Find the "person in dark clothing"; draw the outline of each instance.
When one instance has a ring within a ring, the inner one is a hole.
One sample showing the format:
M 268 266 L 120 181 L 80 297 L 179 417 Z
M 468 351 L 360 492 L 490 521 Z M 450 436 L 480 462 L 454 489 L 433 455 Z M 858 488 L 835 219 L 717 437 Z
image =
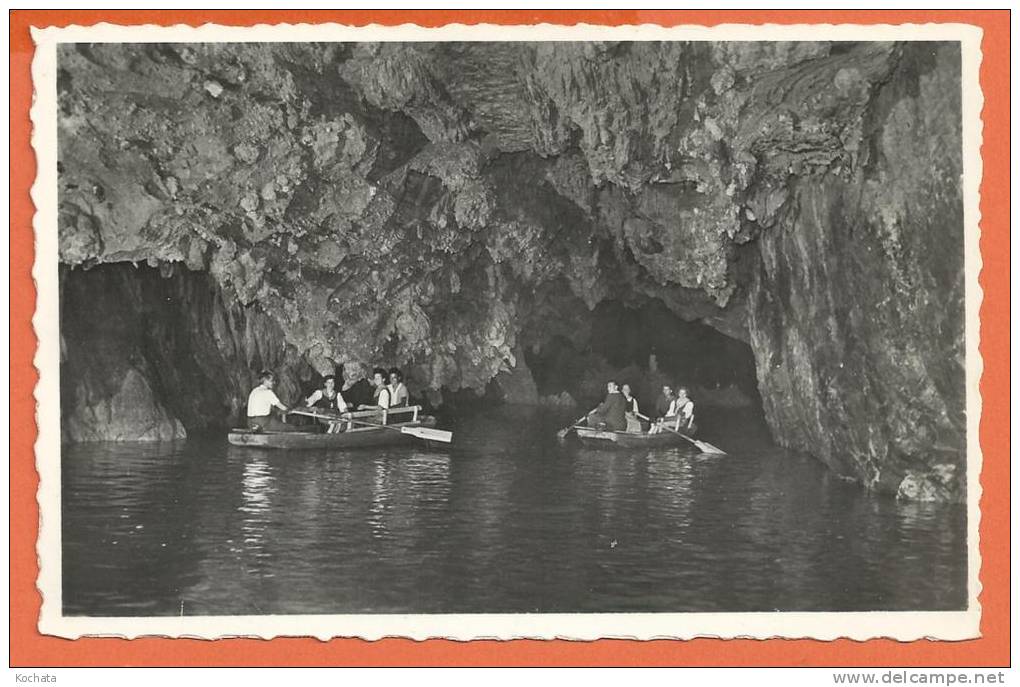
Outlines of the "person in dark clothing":
M 627 403 L 614 380 L 610 380 L 607 384 L 607 395 L 605 400 L 594 410 L 588 415 L 587 422 L 588 426 L 595 428 L 603 428 L 610 431 L 624 431 L 627 427 L 626 417 Z
M 634 433 L 639 433 L 648 430 L 648 424 L 640 420 L 640 409 L 638 401 L 634 395 L 629 384 L 625 383 L 621 387 L 621 392 L 624 397 L 626 404 L 626 418 L 627 426 L 626 431 Z
M 640 412 L 638 401 L 632 392 L 630 385 L 626 383 L 621 386 L 621 391 L 627 403 L 627 412 L 629 413 L 636 414 Z
M 321 388 L 315 390 L 305 401 L 306 406 L 331 415 L 336 415 L 348 410 L 347 402 L 336 388 L 336 379 L 334 375 L 327 375 L 323 380 Z M 318 417 L 317 421 L 327 433 L 336 433 L 343 430 L 342 423 Z
M 655 409 L 655 418 L 661 418 L 665 417 L 669 414 L 676 396 L 671 385 L 663 385 L 662 389 L 662 393 L 658 398 L 656 402 Z
M 348 410 L 357 410 L 360 406 L 373 404 L 374 398 L 374 389 L 372 383 L 364 377 L 362 365 L 355 362 L 348 362 L 341 368 L 340 375 L 344 381 L 341 387 L 341 392 L 348 406 Z

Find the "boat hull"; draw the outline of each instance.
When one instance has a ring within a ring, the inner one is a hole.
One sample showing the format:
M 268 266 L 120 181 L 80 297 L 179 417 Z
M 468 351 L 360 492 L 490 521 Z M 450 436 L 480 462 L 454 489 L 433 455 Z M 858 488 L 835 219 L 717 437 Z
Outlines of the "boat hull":
M 575 429 L 577 443 L 588 448 L 617 451 L 680 447 L 693 447 L 692 441 L 670 431 L 664 431 L 654 434 L 625 432 L 619 431 L 604 431 L 588 428 L 579 427 Z
M 433 417 L 424 417 L 421 421 L 391 425 L 387 428 L 357 427 L 344 432 L 334 434 L 311 432 L 278 432 L 266 431 L 256 432 L 246 429 L 233 429 L 228 434 L 229 443 L 236 446 L 255 448 L 295 450 L 338 450 L 371 447 L 428 443 L 421 439 L 396 431 L 401 427 L 434 427 L 436 423 Z

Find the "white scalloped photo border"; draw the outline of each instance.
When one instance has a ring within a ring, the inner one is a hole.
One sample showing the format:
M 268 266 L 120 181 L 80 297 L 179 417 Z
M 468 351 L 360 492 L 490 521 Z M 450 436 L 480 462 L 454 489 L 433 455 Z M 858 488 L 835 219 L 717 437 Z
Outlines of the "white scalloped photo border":
M 727 638 L 810 638 L 819 640 L 888 638 L 906 641 L 921 639 L 962 640 L 979 637 L 980 552 L 979 547 L 981 451 L 978 436 L 981 402 L 978 383 L 983 369 L 979 349 L 980 270 L 979 217 L 983 96 L 979 84 L 982 29 L 964 24 L 844 25 L 817 24 L 781 25 L 657 26 L 538 25 L 512 26 L 450 24 L 442 27 L 318 24 L 292 24 L 247 26 L 124 26 L 104 23 L 93 26 L 31 28 L 37 50 L 33 62 L 32 142 L 39 168 L 31 193 L 35 206 L 36 260 L 33 271 L 37 293 L 37 308 L 33 321 L 39 346 L 34 361 L 40 377 L 35 393 L 39 434 L 35 449 L 39 483 L 40 530 L 37 545 L 40 569 L 37 586 L 43 598 L 39 632 L 69 638 L 88 636 L 152 636 L 197 638 L 307 636 L 325 640 L 334 637 L 474 640 L 520 638 L 590 640 L 601 638 L 649 639 L 710 637 Z M 59 342 L 57 202 L 57 45 L 78 42 L 239 42 L 496 41 L 582 41 L 603 40 L 656 41 L 957 41 L 961 43 L 963 104 L 963 180 L 966 287 L 968 573 L 969 609 L 956 612 L 858 612 L 511 614 L 387 614 L 169 617 L 69 617 L 62 614 L 61 588 Z

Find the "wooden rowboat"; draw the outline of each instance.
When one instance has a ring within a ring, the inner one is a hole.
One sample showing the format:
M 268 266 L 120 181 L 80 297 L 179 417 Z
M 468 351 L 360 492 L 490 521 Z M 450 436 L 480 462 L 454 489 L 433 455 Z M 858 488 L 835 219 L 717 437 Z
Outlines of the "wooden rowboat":
M 350 413 L 351 421 L 342 423 L 344 431 L 333 433 L 321 431 L 299 431 L 287 432 L 256 430 L 244 428 L 233 428 L 228 434 L 229 443 L 236 446 L 276 449 L 299 450 L 347 449 L 408 444 L 419 442 L 428 429 L 436 426 L 436 418 L 418 414 L 418 406 L 390 412 L 390 420 L 406 417 L 406 421 L 389 422 L 376 411 Z M 385 426 L 376 426 L 359 422 L 357 418 L 370 418 L 374 422 L 386 422 Z
M 650 449 L 678 447 L 689 447 L 694 448 L 692 437 L 669 431 L 663 431 L 655 434 L 619 431 L 609 431 L 580 426 L 574 426 L 574 433 L 578 442 L 584 447 L 608 450 L 627 450 Z

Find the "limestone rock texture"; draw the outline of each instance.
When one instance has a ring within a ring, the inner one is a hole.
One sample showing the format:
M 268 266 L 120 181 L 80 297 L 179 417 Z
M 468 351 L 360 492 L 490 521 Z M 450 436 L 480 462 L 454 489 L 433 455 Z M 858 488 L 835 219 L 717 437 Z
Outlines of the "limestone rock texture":
M 186 438 L 186 432 L 180 420 L 170 415 L 154 396 L 146 377 L 134 368 L 127 368 L 119 380 L 119 386 L 108 396 L 90 397 L 85 386 L 77 387 L 72 410 L 65 419 L 65 436 L 70 441 L 166 441 Z
M 61 268 L 61 383 L 63 438 L 70 441 L 114 440 L 118 439 L 159 440 L 183 438 L 187 430 L 198 431 L 239 422 L 244 416 L 247 393 L 258 383 L 257 375 L 261 369 L 274 369 L 281 379 L 277 390 L 281 397 L 294 398 L 313 371 L 294 347 L 287 344 L 277 323 L 256 307 L 244 307 L 218 287 L 210 275 L 167 263 L 161 270 L 117 262 L 87 270 Z
M 516 366 L 519 348 L 555 335 L 584 337 L 582 313 L 609 299 L 636 304 L 657 298 L 682 319 L 699 320 L 752 346 L 766 417 L 778 443 L 809 452 L 870 488 L 909 497 L 958 498 L 964 485 L 963 286 L 959 48 L 951 43 L 615 43 L 218 44 L 66 45 L 58 54 L 60 257 L 66 275 L 88 273 L 107 262 L 175 270 L 176 288 L 193 283 L 184 273 L 200 274 L 214 309 L 197 308 L 195 318 L 222 314 L 218 344 L 202 344 L 204 371 L 225 385 L 213 400 L 222 413 L 236 408 L 250 363 L 284 366 L 288 383 L 342 364 L 403 364 L 412 390 L 479 389 Z M 168 408 L 167 390 L 186 387 L 141 370 L 157 402 Z M 167 410 L 191 428 L 197 410 Z M 533 396 L 525 379 L 514 393 Z

